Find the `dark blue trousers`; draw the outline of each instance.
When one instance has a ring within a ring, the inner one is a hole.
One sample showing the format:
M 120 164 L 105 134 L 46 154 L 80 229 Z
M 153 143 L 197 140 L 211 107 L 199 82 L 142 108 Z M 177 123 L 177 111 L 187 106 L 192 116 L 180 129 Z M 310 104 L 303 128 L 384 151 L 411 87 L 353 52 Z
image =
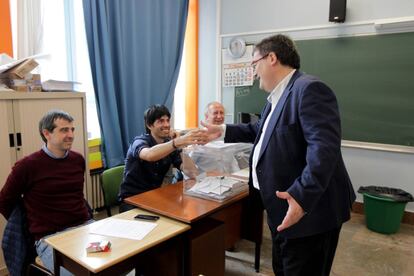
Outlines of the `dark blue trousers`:
M 279 276 L 329 276 L 339 238 L 341 227 L 329 231 L 315 235 L 306 237 L 291 239 L 282 238 L 275 230 L 274 232 L 271 228 L 273 245 L 272 250 L 272 262 L 274 273 Z

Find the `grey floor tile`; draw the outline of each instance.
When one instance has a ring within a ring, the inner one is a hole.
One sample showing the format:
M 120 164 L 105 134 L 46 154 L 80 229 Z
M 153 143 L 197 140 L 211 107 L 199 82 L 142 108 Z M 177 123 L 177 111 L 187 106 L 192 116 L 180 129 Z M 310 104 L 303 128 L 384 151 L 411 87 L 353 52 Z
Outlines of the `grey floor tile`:
M 356 276 L 378 276 L 376 275 L 387 276 L 414 275 L 414 226 L 402 224 L 400 229 L 396 234 L 386 235 L 374 232 L 367 229 L 365 225 L 364 216 L 359 214 L 352 214 L 352 219 L 343 226 L 334 262 L 331 273 L 332 276 L 345 276 L 349 275 Z M 253 266 L 254 260 L 254 250 L 253 243 L 246 241 L 240 241 L 236 247 L 236 252 L 226 252 L 226 276 L 241 275 L 245 276 L 254 275 L 273 275 L 271 263 L 271 245 L 270 234 L 266 224 L 261 254 L 261 266 L 260 273 L 256 273 Z

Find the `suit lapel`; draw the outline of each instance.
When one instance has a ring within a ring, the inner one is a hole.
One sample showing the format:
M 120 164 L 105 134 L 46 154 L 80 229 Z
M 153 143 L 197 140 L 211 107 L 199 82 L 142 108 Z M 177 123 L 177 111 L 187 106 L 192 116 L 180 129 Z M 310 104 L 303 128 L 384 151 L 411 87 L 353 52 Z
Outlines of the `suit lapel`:
M 264 136 L 258 160 L 260 160 L 261 157 L 267 146 L 270 139 L 270 137 L 277 123 L 287 99 L 291 92 L 291 88 L 292 88 L 294 81 L 302 74 L 298 72 L 300 71 L 296 71 L 293 75 L 291 79 L 283 92 L 272 114 L 265 133 L 264 132 Z M 263 127 L 263 123 L 262 126 L 260 127 Z

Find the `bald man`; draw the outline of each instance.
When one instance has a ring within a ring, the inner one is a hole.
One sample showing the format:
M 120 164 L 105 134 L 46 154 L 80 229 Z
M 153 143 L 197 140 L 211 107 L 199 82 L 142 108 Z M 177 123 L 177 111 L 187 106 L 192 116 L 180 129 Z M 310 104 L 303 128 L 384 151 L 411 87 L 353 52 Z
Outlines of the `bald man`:
M 215 102 L 211 102 L 206 106 L 205 115 L 205 122 L 210 123 L 208 124 L 219 125 L 224 124 L 225 111 L 223 106 L 221 103 L 214 101 Z

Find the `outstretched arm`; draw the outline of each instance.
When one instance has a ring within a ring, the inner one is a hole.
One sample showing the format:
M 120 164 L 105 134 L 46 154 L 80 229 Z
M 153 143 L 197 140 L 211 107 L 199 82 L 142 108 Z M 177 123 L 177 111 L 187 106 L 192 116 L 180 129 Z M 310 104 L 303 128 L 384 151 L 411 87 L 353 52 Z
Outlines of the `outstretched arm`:
M 139 158 L 146 161 L 150 162 L 154 162 L 159 160 L 165 157 L 177 149 L 182 148 L 189 145 L 196 144 L 204 144 L 208 142 L 208 136 L 205 130 L 194 129 L 190 131 L 183 136 L 178 137 L 164 143 L 158 144 L 152 147 L 148 148 L 143 148 L 139 153 Z
M 215 125 L 200 121 L 200 123 L 202 126 L 206 128 L 206 130 L 208 141 L 211 141 L 216 139 L 221 136 L 224 130 L 223 127 L 223 125 Z

